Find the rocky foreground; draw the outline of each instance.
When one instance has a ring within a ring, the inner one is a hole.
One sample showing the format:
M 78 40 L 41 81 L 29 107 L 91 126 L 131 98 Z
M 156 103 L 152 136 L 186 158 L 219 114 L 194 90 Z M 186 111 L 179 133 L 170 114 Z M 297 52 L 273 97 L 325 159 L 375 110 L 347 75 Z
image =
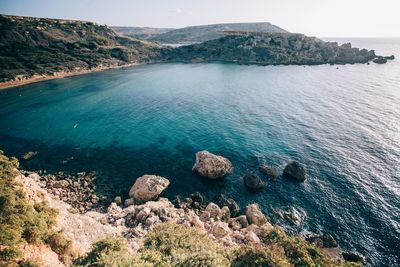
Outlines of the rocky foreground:
M 183 266 L 266 266 L 305 266 L 312 263 L 322 266 L 361 265 L 364 258 L 352 253 L 343 253 L 334 239 L 329 235 L 312 235 L 305 237 L 290 237 L 280 228 L 271 224 L 268 218 L 256 203 L 248 205 L 243 212 L 233 199 L 222 196 L 215 203 L 206 201 L 200 193 L 195 193 L 184 199 L 177 199 L 174 203 L 162 197 L 162 193 L 169 185 L 168 178 L 152 175 L 145 175 L 137 179 L 129 192 L 129 198 L 124 201 L 118 195 L 102 213 L 89 208 L 78 209 L 66 202 L 76 205 L 75 197 L 79 196 L 91 203 L 90 207 L 103 197 L 93 197 L 93 174 L 80 173 L 74 179 L 63 173 L 59 176 L 29 172 L 21 173 L 14 169 L 17 174 L 16 182 L 22 184 L 28 202 L 35 207 L 43 205 L 58 212 L 55 223 L 52 227 L 55 232 L 65 236 L 64 246 L 56 245 L 61 242 L 51 239 L 50 246 L 24 243 L 21 259 L 26 260 L 34 257 L 40 266 L 63 266 L 67 265 L 88 266 L 179 266 L 184 262 Z M 234 170 L 229 160 L 205 151 L 197 153 L 193 171 L 211 179 L 222 178 Z M 104 246 L 121 252 L 120 244 L 113 246 L 109 238 L 116 238 L 128 246 L 124 257 L 112 254 L 113 260 L 97 255 L 100 250 L 110 256 Z M 284 169 L 297 180 L 303 181 L 304 169 L 300 164 L 292 162 Z M 202 252 L 193 258 L 193 254 L 203 242 L 208 243 L 207 247 L 201 247 Z M 107 263 L 101 264 L 94 264 L 93 253 L 100 260 Z M 262 169 L 274 174 L 274 170 L 262 165 Z M 2 156 L 1 161 L 8 163 L 8 159 Z M 210 247 L 214 247 L 215 251 L 209 251 Z M 153 247 L 152 242 L 159 244 Z M 125 259 L 122 264 L 121 258 Z

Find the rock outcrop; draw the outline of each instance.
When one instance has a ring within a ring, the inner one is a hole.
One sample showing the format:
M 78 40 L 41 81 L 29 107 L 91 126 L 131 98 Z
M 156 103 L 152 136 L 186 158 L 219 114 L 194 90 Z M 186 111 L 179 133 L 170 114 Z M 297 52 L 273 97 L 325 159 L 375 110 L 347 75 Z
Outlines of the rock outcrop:
M 192 171 L 199 173 L 202 176 L 212 179 L 220 178 L 224 177 L 228 175 L 233 171 L 233 167 L 230 161 L 226 158 L 211 153 L 207 151 L 196 152 L 196 161 L 192 169 Z
M 129 192 L 129 196 L 139 203 L 142 203 L 148 201 L 157 199 L 163 191 L 167 188 L 169 184 L 169 180 L 163 177 L 154 175 L 145 175 L 137 179 L 132 187 Z
M 300 163 L 296 161 L 293 161 L 286 165 L 286 166 L 283 172 L 284 175 L 289 178 L 301 182 L 306 180 L 306 169 Z
M 340 45 L 335 42 L 326 42 L 314 37 L 309 37 L 302 34 L 282 33 L 272 33 L 240 32 L 225 32 L 226 36 L 215 40 L 211 40 L 203 43 L 179 47 L 171 51 L 167 58 L 175 61 L 192 62 L 204 62 L 217 61 L 247 64 L 274 65 L 308 65 L 331 64 L 343 64 L 366 63 L 376 58 L 374 50 L 354 48 L 349 43 Z
M 378 57 L 374 59 L 373 62 L 379 64 L 383 64 L 387 63 L 387 59 L 384 57 Z
M 247 219 L 250 224 L 254 224 L 258 226 L 260 226 L 266 223 L 267 223 L 267 219 L 257 204 L 251 204 L 246 207 L 246 215 Z
M 261 189 L 265 187 L 265 183 L 258 175 L 254 174 L 246 174 L 243 178 L 245 184 L 248 188 L 253 189 Z

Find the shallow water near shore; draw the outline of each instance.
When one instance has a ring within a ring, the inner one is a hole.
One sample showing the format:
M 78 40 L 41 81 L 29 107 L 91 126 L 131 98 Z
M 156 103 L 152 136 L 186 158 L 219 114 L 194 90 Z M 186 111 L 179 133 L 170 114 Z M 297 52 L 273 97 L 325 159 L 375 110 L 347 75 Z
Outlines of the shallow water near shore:
M 397 58 L 384 65 L 306 66 L 245 66 L 230 64 L 155 64 L 42 82 L 0 91 L 0 147 L 9 155 L 21 155 L 28 151 L 39 151 L 38 155 L 28 161 L 21 161 L 22 167 L 28 170 L 75 171 L 97 171 L 99 175 L 97 182 L 99 191 L 113 196 L 126 194 L 136 178 L 144 174 L 157 174 L 168 178 L 172 182 L 165 195 L 172 199 L 178 194 L 185 196 L 197 190 L 211 199 L 220 193 L 234 197 L 242 207 L 251 202 L 258 202 L 268 214 L 274 209 L 287 209 L 294 207 L 308 215 L 299 227 L 290 227 L 294 231 L 330 232 L 344 249 L 357 251 L 367 256 L 373 265 L 394 266 L 400 263 L 400 62 Z M 275 165 L 282 169 L 292 158 L 302 162 L 307 168 L 308 178 L 305 183 L 297 183 L 281 178 L 274 182 L 267 181 L 266 188 L 257 193 L 247 191 L 241 178 L 248 172 L 258 173 L 260 163 Z M 195 159 L 195 152 L 205 150 L 228 157 L 235 167 L 232 175 L 220 181 L 209 181 L 191 173 L 191 168 Z M 376 49 L 378 54 L 400 56 L 400 39 L 356 39 L 351 41 L 354 46 Z

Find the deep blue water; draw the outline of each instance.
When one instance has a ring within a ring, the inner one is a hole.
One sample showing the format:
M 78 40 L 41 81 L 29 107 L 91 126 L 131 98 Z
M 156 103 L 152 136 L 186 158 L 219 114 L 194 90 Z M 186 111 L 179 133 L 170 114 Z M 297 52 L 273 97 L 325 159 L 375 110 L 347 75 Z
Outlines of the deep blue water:
M 25 169 L 34 170 L 42 169 L 76 171 L 97 170 L 99 190 L 112 196 L 126 194 L 136 178 L 144 174 L 157 174 L 167 177 L 172 182 L 166 193 L 170 198 L 180 194 L 185 196 L 195 191 L 200 191 L 211 199 L 220 192 L 233 197 L 242 205 L 257 201 L 270 215 L 273 208 L 286 210 L 293 207 L 307 215 L 301 227 L 293 230 L 332 233 L 343 248 L 360 252 L 367 256 L 373 265 L 392 266 L 400 264 L 400 62 L 396 59 L 385 65 L 307 66 L 245 66 L 229 64 L 162 64 L 142 66 L 42 82 L 16 88 L 0 91 L 0 146 L 8 155 L 20 155 L 28 151 L 40 151 L 37 157 L 22 164 Z M 260 162 L 282 167 L 293 158 L 307 165 L 308 178 L 305 183 L 295 183 L 285 179 L 267 183 L 267 187 L 259 193 L 248 192 L 243 185 L 242 176 L 248 172 L 256 172 Z M 223 180 L 210 182 L 191 173 L 195 153 L 200 150 L 206 150 L 226 156 L 233 162 L 235 173 Z M 400 56 L 400 39 L 356 39 L 351 42 L 357 46 L 377 49 L 378 54 Z

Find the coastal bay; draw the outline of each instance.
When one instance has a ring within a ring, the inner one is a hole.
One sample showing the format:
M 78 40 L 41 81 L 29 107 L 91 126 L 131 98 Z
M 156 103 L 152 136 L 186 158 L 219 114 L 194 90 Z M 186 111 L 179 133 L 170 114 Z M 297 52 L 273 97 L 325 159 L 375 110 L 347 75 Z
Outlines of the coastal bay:
M 360 252 L 370 258 L 372 262 L 396 262 L 396 234 L 398 198 L 396 194 L 396 175 L 395 168 L 399 147 L 396 139 L 398 112 L 396 105 L 399 95 L 395 85 L 399 83 L 397 72 L 398 61 L 394 60 L 385 65 L 353 65 L 335 66 L 325 65 L 308 67 L 298 66 L 249 66 L 216 63 L 204 64 L 152 64 L 42 82 L 1 91 L 0 98 L 3 105 L 0 109 L 0 137 L 2 148 L 10 155 L 22 155 L 29 151 L 39 151 L 36 156 L 21 163 L 24 169 L 38 171 L 95 171 L 99 173 L 97 183 L 98 192 L 114 197 L 120 194 L 124 199 L 135 179 L 147 173 L 160 175 L 169 179 L 171 184 L 165 193 L 172 200 L 178 195 L 186 196 L 198 190 L 210 200 L 221 193 L 231 196 L 243 206 L 252 202 L 258 202 L 263 210 L 290 232 L 297 233 L 307 230 L 332 234 L 342 247 Z M 249 192 L 243 184 L 243 176 L 250 172 L 257 172 L 260 164 L 274 165 L 282 172 L 285 165 L 294 158 L 306 165 L 308 178 L 303 185 L 279 178 L 273 183 L 260 173 L 267 187 L 258 193 Z M 205 149 L 231 159 L 234 169 L 233 173 L 221 181 L 210 182 L 191 173 L 196 152 Z M 375 48 L 382 54 L 394 54 L 399 45 L 394 41 L 391 47 L 379 46 L 379 40 L 349 40 L 364 47 Z M 274 211 L 295 212 L 301 219 L 298 226 L 273 216 Z M 389 236 L 369 229 L 385 229 Z M 383 108 L 369 109 L 379 103 Z M 353 80 L 356 74 L 360 79 Z M 368 213 L 364 207 L 370 207 Z

